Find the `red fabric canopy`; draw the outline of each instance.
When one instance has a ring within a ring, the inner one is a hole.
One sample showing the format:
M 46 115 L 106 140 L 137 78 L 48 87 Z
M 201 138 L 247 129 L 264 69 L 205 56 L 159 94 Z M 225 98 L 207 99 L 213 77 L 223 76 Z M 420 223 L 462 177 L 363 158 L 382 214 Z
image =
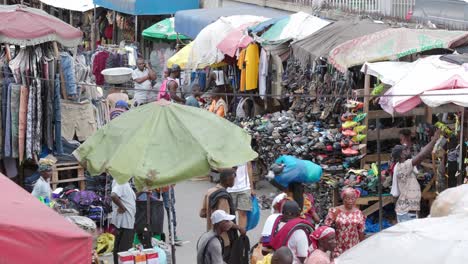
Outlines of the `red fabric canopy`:
M 1 252 L 0 263 L 66 263 L 70 264 L 75 263 L 91 263 L 92 259 L 92 237 L 84 231 L 58 214 L 54 211 L 43 204 L 37 199 L 9 179 L 4 175 L 0 173 L 0 187 L 1 193 L 0 206 L 1 210 L 0 217 L 0 244 Z
M 41 10 L 18 5 L 11 5 L 9 6 L 0 6 L 0 42 L 10 44 L 30 46 L 52 41 L 56 41 L 63 45 L 69 47 L 75 47 L 81 43 L 82 36 L 82 32 L 78 29 L 68 24 L 57 18 L 52 16 Z

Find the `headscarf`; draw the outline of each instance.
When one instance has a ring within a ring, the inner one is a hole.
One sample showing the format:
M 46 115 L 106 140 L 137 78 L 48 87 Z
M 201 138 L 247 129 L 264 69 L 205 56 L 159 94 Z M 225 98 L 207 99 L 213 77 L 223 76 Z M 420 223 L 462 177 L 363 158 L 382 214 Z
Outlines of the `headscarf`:
M 359 198 L 361 194 L 362 193 L 358 190 L 350 187 L 343 189 L 340 195 L 341 199 L 344 199 L 344 196 L 347 194 L 354 194 L 355 196 L 355 198 Z
M 312 240 L 312 245 L 314 250 L 318 248 L 318 241 L 325 239 L 335 234 L 335 230 L 333 228 L 326 226 L 321 226 L 315 230 L 310 236 L 311 242 Z
M 40 159 L 38 163 L 39 163 L 38 171 L 41 172 L 46 171 L 50 171 L 55 163 L 55 161 L 51 159 L 47 158 L 44 158 Z

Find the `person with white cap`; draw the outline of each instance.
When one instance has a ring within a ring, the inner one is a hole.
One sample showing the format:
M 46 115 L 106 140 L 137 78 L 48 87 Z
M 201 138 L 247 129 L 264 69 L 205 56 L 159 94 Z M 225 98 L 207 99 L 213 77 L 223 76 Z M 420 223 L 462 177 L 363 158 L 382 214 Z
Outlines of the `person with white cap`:
M 235 216 L 229 214 L 222 210 L 215 210 L 211 215 L 211 221 L 213 225 L 213 229 L 207 232 L 201 236 L 197 243 L 197 264 L 221 264 L 225 263 L 223 259 L 223 241 L 221 238 L 221 234 L 225 233 L 235 226 L 234 222 Z

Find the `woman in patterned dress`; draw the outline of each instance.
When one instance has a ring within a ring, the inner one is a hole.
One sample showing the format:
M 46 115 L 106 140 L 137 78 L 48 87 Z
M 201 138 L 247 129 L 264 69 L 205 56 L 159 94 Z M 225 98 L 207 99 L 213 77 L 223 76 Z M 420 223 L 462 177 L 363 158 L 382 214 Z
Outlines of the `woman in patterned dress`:
M 365 225 L 365 217 L 361 210 L 356 207 L 356 199 L 360 196 L 360 192 L 352 188 L 347 188 L 342 191 L 341 196 L 344 204 L 338 207 L 330 208 L 325 221 L 325 225 L 334 227 L 336 231 L 336 235 L 337 245 L 333 253 L 333 257 L 336 258 L 347 250 L 354 246 L 364 239 L 365 235 L 364 233 Z

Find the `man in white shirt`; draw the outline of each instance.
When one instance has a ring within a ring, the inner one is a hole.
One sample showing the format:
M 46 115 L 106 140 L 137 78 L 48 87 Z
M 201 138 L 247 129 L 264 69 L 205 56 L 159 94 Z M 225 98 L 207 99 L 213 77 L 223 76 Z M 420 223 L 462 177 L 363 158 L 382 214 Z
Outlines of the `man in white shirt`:
M 235 182 L 233 187 L 227 188 L 227 190 L 231 196 L 234 204 L 235 209 L 238 215 L 238 225 L 246 229 L 247 223 L 247 212 L 252 210 L 252 205 L 251 196 L 256 194 L 252 189 L 254 185 L 253 184 L 253 177 L 251 161 L 245 164 L 237 167 L 236 172 Z
M 150 102 L 152 98 L 156 98 L 157 94 L 156 90 L 153 92 L 149 91 L 152 89 L 152 85 L 151 81 L 156 80 L 156 74 L 152 68 L 150 63 L 146 63 L 142 57 L 137 60 L 137 69 L 134 70 L 132 74 L 132 78 L 134 82 L 135 93 L 134 94 L 134 106 L 138 106 Z
M 50 200 L 51 196 L 51 189 L 49 179 L 51 178 L 52 172 L 52 166 L 47 164 L 40 164 L 39 167 L 38 172 L 39 170 L 41 176 L 39 178 L 34 186 L 32 193 L 32 195 L 39 199 L 40 197 L 47 198 Z
M 118 253 L 121 252 L 127 251 L 132 248 L 134 236 L 134 230 L 136 207 L 136 195 L 128 182 L 121 185 L 114 181 L 112 185 L 112 191 L 111 195 L 112 203 L 112 215 L 111 222 L 117 229 L 117 233 L 115 239 L 113 255 L 114 255 L 114 263 L 118 263 Z

